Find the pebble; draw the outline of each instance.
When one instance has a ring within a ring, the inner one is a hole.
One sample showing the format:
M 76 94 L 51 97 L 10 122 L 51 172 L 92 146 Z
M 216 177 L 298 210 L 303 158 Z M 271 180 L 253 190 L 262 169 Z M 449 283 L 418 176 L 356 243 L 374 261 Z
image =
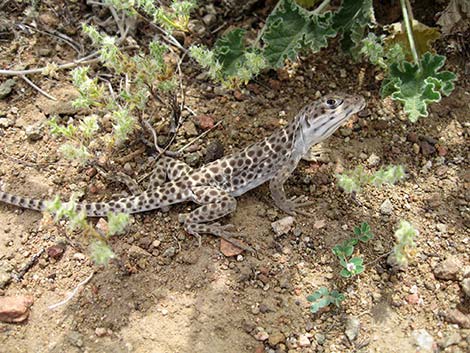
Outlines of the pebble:
M 203 130 L 208 130 L 213 128 L 214 126 L 214 117 L 210 115 L 198 115 L 195 119 L 196 124 Z
M 26 126 L 25 129 L 25 133 L 29 141 L 37 141 L 41 139 L 42 139 L 44 132 L 42 121 L 34 124 Z
M 82 253 L 77 252 L 77 254 L 76 252 L 73 256 L 73 258 L 77 260 L 82 261 L 86 259 L 86 255 L 85 255 Z
M 188 120 L 182 124 L 182 129 L 185 133 L 187 136 L 192 137 L 197 136 L 198 134 L 196 126 L 193 121 L 189 120 Z
M 340 131 L 341 136 L 346 137 L 350 136 L 352 134 L 352 130 L 351 128 L 343 127 L 345 128 L 341 128 Z
M 271 225 L 274 232 L 277 236 L 285 235 L 286 234 L 292 229 L 294 221 L 294 217 L 290 216 L 287 216 L 275 222 L 272 222 Z
M 465 294 L 469 299 L 470 297 L 470 278 L 466 278 L 461 281 L 461 283 L 462 289 Z M 0 286 L 1 288 L 1 284 L 0 282 Z
M 279 343 L 283 343 L 285 340 L 285 336 L 283 333 L 279 332 L 272 333 L 269 337 L 268 341 L 269 345 L 273 347 L 279 344 Z
M 22 295 L 18 296 L 6 296 L 0 297 L 0 322 L 16 323 L 23 322 L 28 318 L 29 314 L 29 308 L 33 305 L 34 301 L 33 297 L 28 295 Z
M 367 162 L 369 167 L 373 167 L 379 165 L 380 161 L 380 157 L 373 153 L 368 157 Z
M 461 335 L 457 332 L 455 332 L 453 333 L 439 341 L 438 345 L 443 349 L 444 349 L 450 346 L 458 344 L 462 339 Z
M 434 340 L 432 336 L 424 329 L 417 329 L 412 332 L 412 337 L 414 341 L 414 343 L 418 348 L 420 352 L 429 352 L 429 353 L 433 352 Z
M 5 129 L 13 125 L 14 124 L 13 120 L 12 120 L 8 118 L 3 117 L 1 118 L 0 119 L 0 128 L 4 128 Z
M 204 156 L 204 163 L 207 164 L 224 156 L 224 146 L 219 139 L 214 141 L 210 142 L 206 149 Z
M 56 245 L 51 246 L 47 249 L 47 253 L 49 257 L 54 259 L 55 260 L 59 260 L 62 256 L 65 250 L 65 245 L 60 244 L 56 244 Z
M 433 146 L 428 142 L 424 140 L 423 140 L 419 142 L 419 145 L 421 152 L 424 156 L 428 156 L 433 155 L 436 151 L 435 147 Z
M 71 331 L 67 336 L 70 343 L 72 345 L 79 348 L 83 346 L 83 340 L 82 336 L 79 332 L 75 331 Z
M 255 332 L 253 335 L 254 338 L 259 341 L 264 341 L 268 339 L 269 338 L 269 334 L 262 328 L 261 327 L 257 327 L 255 330 Z
M 437 225 L 436 223 L 436 228 L 439 233 L 442 234 L 447 234 L 447 226 L 446 224 L 438 223 Z
M 0 85 L 0 99 L 3 99 L 10 95 L 14 86 L 16 82 L 14 79 L 8 79 Z
M 11 281 L 11 275 L 3 266 L 1 267 L 0 268 L 0 289 L 1 289 L 5 288 L 7 284 Z
M 98 337 L 102 337 L 106 335 L 107 333 L 107 329 L 103 327 L 97 327 L 95 330 L 95 335 Z
M 307 338 L 307 335 L 299 335 L 298 339 L 298 343 L 297 341 L 299 347 L 308 347 L 312 344 L 311 343 L 308 336 Z
M 466 329 L 470 328 L 470 315 L 466 315 L 457 309 L 450 309 L 443 313 L 444 318 L 447 322 L 458 325 L 462 328 L 466 328 Z
M 202 19 L 202 20 L 206 26 L 210 26 L 214 24 L 217 20 L 216 16 L 214 14 L 210 13 L 208 14 L 206 14 Z
M 380 209 L 381 214 L 386 215 L 391 215 L 393 211 L 393 205 L 391 201 L 388 198 L 381 204 Z
M 463 266 L 459 259 L 454 256 L 451 256 L 446 259 L 434 267 L 433 272 L 436 278 L 444 280 L 455 280 L 457 277 L 460 270 Z
M 354 341 L 358 336 L 360 328 L 360 322 L 358 318 L 352 316 L 348 316 L 346 320 L 345 329 L 345 334 L 348 338 L 350 341 Z
M 175 256 L 176 252 L 176 248 L 172 246 L 168 248 L 164 251 L 163 256 L 169 258 L 173 258 Z

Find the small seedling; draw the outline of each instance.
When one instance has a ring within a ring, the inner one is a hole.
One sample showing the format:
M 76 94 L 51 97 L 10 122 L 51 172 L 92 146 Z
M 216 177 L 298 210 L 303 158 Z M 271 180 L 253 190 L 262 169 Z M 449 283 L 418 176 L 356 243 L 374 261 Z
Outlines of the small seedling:
M 393 249 L 393 255 L 396 261 L 399 266 L 406 267 L 416 254 L 416 242 L 415 244 L 414 239 L 419 233 L 409 222 L 402 220 L 399 225 L 398 229 L 396 230 L 394 235 L 396 239 L 396 243 Z
M 64 218 L 68 220 L 68 227 L 72 230 L 80 230 L 92 238 L 90 245 L 90 255 L 95 264 L 100 265 L 107 265 L 111 259 L 115 258 L 115 255 L 107 243 L 107 241 L 111 236 L 123 233 L 129 221 L 130 215 L 122 213 L 108 213 L 108 229 L 105 233 L 97 231 L 86 219 L 86 215 L 84 211 L 77 211 L 75 196 L 68 202 L 62 202 L 57 195 L 56 198 L 46 204 L 46 210 L 54 216 L 54 221 L 57 222 Z
M 347 239 L 340 244 L 336 245 L 332 250 L 335 255 L 337 256 L 340 261 L 340 263 L 343 268 L 340 273 L 341 276 L 347 278 L 357 275 L 363 272 L 364 268 L 363 259 L 360 257 L 351 257 L 354 251 L 354 247 L 359 241 L 366 242 L 374 237 L 370 230 L 370 226 L 365 221 L 359 226 L 354 227 L 354 234 L 358 237 Z
M 359 165 L 353 170 L 348 170 L 341 174 L 337 174 L 338 185 L 347 193 L 359 192 L 364 185 L 369 184 L 379 187 L 385 184 L 392 185 L 404 179 L 406 175 L 403 166 L 400 165 L 396 166 L 390 166 L 386 168 L 382 168 L 373 174 L 366 172 L 363 167 Z
M 311 295 L 307 296 L 307 301 L 312 303 L 310 310 L 312 313 L 316 313 L 322 308 L 329 306 L 330 304 L 334 304 L 338 308 L 340 304 L 345 298 L 343 294 L 335 290 L 330 292 L 326 287 L 321 287 Z

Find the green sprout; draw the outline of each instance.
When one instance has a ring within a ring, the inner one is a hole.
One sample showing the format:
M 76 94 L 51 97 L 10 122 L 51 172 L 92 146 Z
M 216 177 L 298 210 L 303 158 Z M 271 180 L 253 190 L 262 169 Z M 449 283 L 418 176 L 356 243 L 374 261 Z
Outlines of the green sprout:
M 406 176 L 403 166 L 399 165 L 397 166 L 388 166 L 387 168 L 383 168 L 372 174 L 367 173 L 362 166 L 358 166 L 353 170 L 348 170 L 341 174 L 336 174 L 338 185 L 347 193 L 358 193 L 364 185 L 371 184 L 378 187 L 384 184 L 392 185 L 404 179 Z
M 307 301 L 312 303 L 310 310 L 312 313 L 316 313 L 322 308 L 326 307 L 332 304 L 334 304 L 337 308 L 345 298 L 343 294 L 335 290 L 330 292 L 326 287 L 321 287 L 311 295 L 307 296 Z
M 397 263 L 401 266 L 406 267 L 416 254 L 416 244 L 414 241 L 415 237 L 420 233 L 412 226 L 412 224 L 404 220 L 401 220 L 398 229 L 396 230 L 394 235 L 396 239 L 396 243 L 393 249 L 393 255 Z

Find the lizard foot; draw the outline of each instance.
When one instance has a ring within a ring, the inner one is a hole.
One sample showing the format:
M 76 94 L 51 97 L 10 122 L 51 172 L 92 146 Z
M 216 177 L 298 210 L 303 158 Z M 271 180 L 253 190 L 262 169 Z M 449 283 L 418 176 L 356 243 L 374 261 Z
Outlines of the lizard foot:
M 227 229 L 232 229 L 235 227 L 231 224 L 225 225 L 221 225 L 218 223 L 209 224 L 195 223 L 190 223 L 185 225 L 187 232 L 197 238 L 200 246 L 201 244 L 201 233 L 207 233 L 222 238 L 228 242 L 239 248 L 249 252 L 254 253 L 254 249 L 233 238 L 238 234 Z
M 306 201 L 308 200 L 307 196 L 303 195 L 299 196 L 295 196 L 281 203 L 277 206 L 282 210 L 287 213 L 294 216 L 298 214 L 305 216 L 310 216 L 312 215 L 308 212 L 307 212 L 300 210 L 300 208 L 309 206 L 315 203 L 314 201 Z

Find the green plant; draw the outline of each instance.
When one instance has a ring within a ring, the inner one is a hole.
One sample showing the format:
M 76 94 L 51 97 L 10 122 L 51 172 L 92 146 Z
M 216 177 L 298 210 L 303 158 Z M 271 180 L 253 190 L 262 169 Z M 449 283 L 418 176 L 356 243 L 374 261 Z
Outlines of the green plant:
M 392 253 L 394 258 L 399 266 L 406 267 L 416 254 L 416 244 L 414 241 L 415 237 L 417 237 L 419 233 L 412 225 L 412 224 L 404 220 L 402 220 L 394 234 L 396 241 Z
M 340 265 L 343 267 L 340 273 L 341 276 L 347 278 L 362 273 L 364 270 L 363 258 L 356 256 L 352 256 L 354 251 L 354 247 L 359 241 L 366 242 L 374 237 L 370 230 L 370 226 L 364 221 L 361 225 L 354 228 L 354 233 L 357 237 L 350 238 L 337 245 L 333 247 L 332 252 L 337 256 L 340 261 Z
M 341 47 L 357 59 L 361 54 L 369 58 L 370 62 L 386 71 L 381 90 L 382 97 L 389 97 L 402 103 L 410 121 L 415 122 L 420 117 L 428 116 L 427 107 L 431 102 L 440 102 L 442 95 L 449 95 L 454 89 L 455 74 L 448 71 L 440 71 L 445 61 L 445 57 L 427 52 L 431 50 L 430 43 L 438 37 L 438 32 L 412 20 L 411 7 L 408 0 L 400 0 L 403 16 L 402 26 L 391 25 L 385 28 L 391 34 L 378 36 L 369 30 L 377 27 L 372 0 L 343 0 L 335 11 L 327 11 L 330 1 L 324 0 L 317 6 L 318 1 L 311 0 L 279 0 L 253 44 L 249 46 L 245 46 L 245 30 L 235 29 L 218 39 L 212 50 L 199 46 L 190 47 L 190 54 L 203 68 L 207 69 L 211 78 L 229 87 L 234 87 L 247 82 L 266 68 L 278 68 L 284 66 L 286 60 L 295 60 L 300 53 L 308 52 L 316 53 L 328 45 L 328 40 L 338 35 L 341 37 Z M 397 29 L 404 27 L 404 34 Z M 310 11 L 305 8 L 318 7 Z M 407 61 L 408 57 L 412 57 L 412 62 Z
M 321 287 L 311 295 L 307 296 L 307 301 L 312 302 L 310 309 L 311 312 L 314 313 L 318 312 L 322 308 L 326 307 L 332 304 L 338 307 L 345 298 L 343 294 L 335 290 L 330 292 L 326 287 Z
M 367 173 L 361 165 L 359 165 L 353 170 L 349 170 L 336 175 L 338 186 L 348 193 L 358 193 L 364 185 L 370 184 L 379 187 L 385 184 L 392 185 L 404 179 L 406 176 L 403 166 L 400 165 L 396 166 L 390 166 L 386 168 L 382 168 L 376 172 L 372 174 Z
M 46 211 L 54 216 L 54 221 L 57 222 L 63 219 L 68 219 L 68 228 L 72 231 L 81 230 L 86 235 L 91 237 L 90 248 L 90 255 L 95 264 L 100 265 L 107 265 L 111 259 L 115 258 L 115 255 L 107 243 L 110 236 L 123 233 L 129 221 L 130 215 L 121 213 L 116 214 L 112 213 L 108 213 L 108 226 L 106 232 L 98 232 L 86 219 L 86 214 L 83 210 L 77 211 L 76 195 L 72 195 L 71 199 L 67 202 L 63 203 L 57 195 L 53 200 L 46 203 Z

